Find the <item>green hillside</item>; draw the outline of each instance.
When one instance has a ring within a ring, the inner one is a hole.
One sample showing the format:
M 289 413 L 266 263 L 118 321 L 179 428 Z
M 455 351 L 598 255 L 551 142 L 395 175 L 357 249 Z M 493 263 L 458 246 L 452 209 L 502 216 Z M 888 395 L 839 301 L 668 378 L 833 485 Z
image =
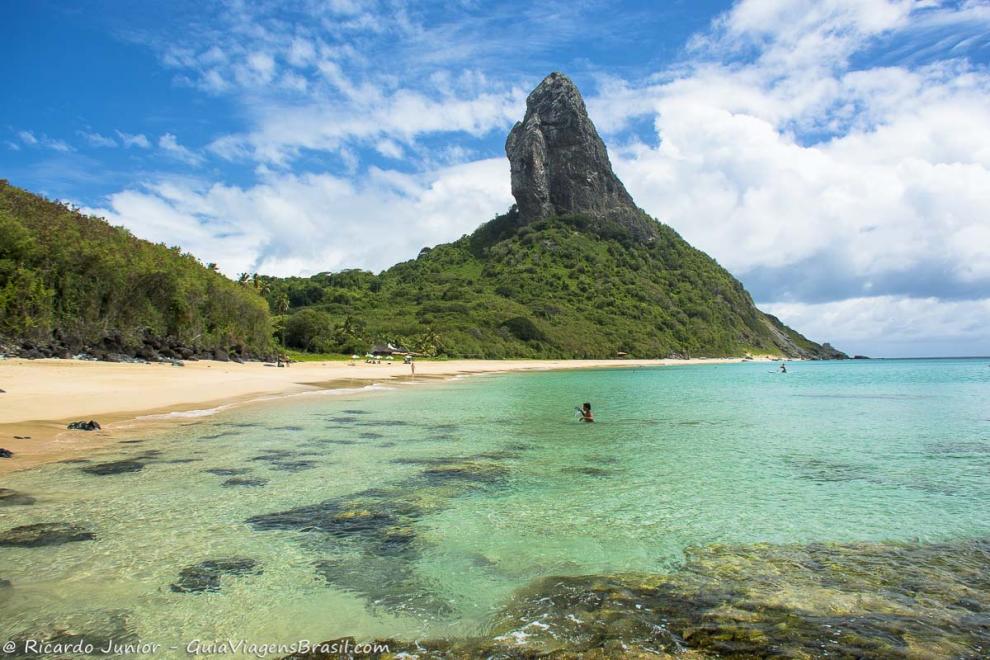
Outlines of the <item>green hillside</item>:
M 0 347 L 34 357 L 52 355 L 65 357 L 83 350 L 112 359 L 118 354 L 171 357 L 266 356 L 272 352 L 271 325 L 267 303 L 254 289 L 238 285 L 179 250 L 137 239 L 125 230 L 9 185 L 0 179 Z
M 272 308 L 289 308 L 289 316 L 279 318 L 288 346 L 319 352 L 364 352 L 371 342 L 387 340 L 424 353 L 464 357 L 611 358 L 623 352 L 631 357 L 702 356 L 738 356 L 750 352 L 827 358 L 821 347 L 756 309 L 742 285 L 711 258 L 687 244 L 674 230 L 657 222 L 657 239 L 646 242 L 635 240 L 621 224 L 603 225 L 578 215 L 553 218 L 522 224 L 515 208 L 457 241 L 423 250 L 417 259 L 395 265 L 378 276 L 361 270 L 326 273 L 307 278 L 264 279 Z

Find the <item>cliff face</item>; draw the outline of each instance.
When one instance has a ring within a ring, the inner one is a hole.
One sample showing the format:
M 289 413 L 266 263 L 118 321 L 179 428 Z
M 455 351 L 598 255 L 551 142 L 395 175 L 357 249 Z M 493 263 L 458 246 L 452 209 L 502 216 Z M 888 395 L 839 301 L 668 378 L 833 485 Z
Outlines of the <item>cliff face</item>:
M 512 192 L 524 223 L 555 216 L 581 214 L 602 222 L 618 223 L 639 240 L 650 240 L 656 236 L 656 225 L 636 205 L 622 183 L 614 173 L 605 146 L 588 115 L 580 92 L 568 77 L 560 73 L 550 73 L 527 98 L 527 110 L 523 120 L 515 125 L 507 139 L 505 149 L 510 163 Z

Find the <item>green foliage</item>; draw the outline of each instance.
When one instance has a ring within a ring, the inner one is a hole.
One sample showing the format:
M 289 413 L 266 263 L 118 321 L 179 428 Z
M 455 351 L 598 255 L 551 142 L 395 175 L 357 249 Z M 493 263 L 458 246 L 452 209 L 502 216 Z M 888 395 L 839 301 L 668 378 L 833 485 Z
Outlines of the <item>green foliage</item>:
M 309 308 L 304 308 L 290 316 L 285 324 L 284 334 L 286 346 L 312 352 L 328 352 L 334 348 L 334 338 L 336 327 L 332 317 L 325 312 Z
M 264 278 L 269 302 L 282 296 L 293 302 L 292 308 L 319 310 L 337 319 L 334 351 L 364 353 L 373 342 L 390 341 L 428 355 L 485 358 L 531 357 L 560 358 L 609 358 L 623 352 L 635 357 L 663 357 L 673 354 L 716 357 L 754 352 L 779 354 L 789 340 L 810 351 L 818 346 L 758 311 L 742 285 L 711 258 L 687 244 L 674 230 L 658 223 L 658 238 L 650 243 L 635 242 L 623 227 L 572 216 L 552 218 L 522 226 L 514 208 L 457 241 L 423 250 L 416 259 L 398 264 L 380 274 L 352 270 L 303 278 Z
M 234 283 L 180 250 L 139 240 L 123 230 L 0 182 L 0 336 L 44 340 L 56 333 L 81 346 L 115 333 L 136 347 L 145 332 L 208 349 L 241 346 L 256 354 L 271 353 L 273 333 L 291 347 L 315 353 L 362 354 L 375 342 L 389 341 L 429 356 L 492 358 L 610 358 L 622 352 L 635 357 L 664 357 L 672 354 L 718 356 L 819 349 L 818 345 L 756 309 L 742 285 L 708 256 L 687 244 L 673 229 L 657 223 L 657 239 L 638 243 L 622 225 L 575 215 L 522 224 L 515 208 L 455 242 L 424 249 L 416 259 L 398 264 L 378 275 L 358 269 L 285 279 L 245 273 Z
M 174 248 L 137 239 L 124 229 L 113 227 L 101 219 L 83 215 L 65 205 L 43 199 L 0 181 L 0 336 L 46 342 L 56 333 L 73 347 L 95 345 L 109 335 L 119 336 L 124 348 L 138 348 L 145 333 L 164 338 L 168 337 L 204 349 L 241 347 L 250 353 L 263 355 L 272 351 L 271 326 L 267 302 L 254 287 L 241 286 L 204 266 L 192 256 Z
M 545 335 L 535 324 L 532 320 L 526 317 L 520 316 L 506 320 L 501 326 L 505 328 L 516 338 L 523 341 L 536 341 L 545 339 Z

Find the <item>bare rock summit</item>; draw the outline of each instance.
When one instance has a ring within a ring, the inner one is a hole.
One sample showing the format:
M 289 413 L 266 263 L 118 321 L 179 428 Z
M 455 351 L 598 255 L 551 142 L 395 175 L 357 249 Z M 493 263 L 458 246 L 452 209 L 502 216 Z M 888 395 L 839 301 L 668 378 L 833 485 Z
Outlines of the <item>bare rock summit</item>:
M 524 119 L 516 124 L 508 136 L 505 147 L 511 170 L 511 189 L 523 222 L 527 223 L 547 217 L 575 214 L 587 216 L 597 225 L 612 229 L 621 228 L 639 240 L 651 240 L 657 233 L 656 223 L 637 207 L 622 183 L 614 173 L 605 146 L 589 116 L 579 90 L 565 74 L 554 72 L 547 76 L 529 95 Z

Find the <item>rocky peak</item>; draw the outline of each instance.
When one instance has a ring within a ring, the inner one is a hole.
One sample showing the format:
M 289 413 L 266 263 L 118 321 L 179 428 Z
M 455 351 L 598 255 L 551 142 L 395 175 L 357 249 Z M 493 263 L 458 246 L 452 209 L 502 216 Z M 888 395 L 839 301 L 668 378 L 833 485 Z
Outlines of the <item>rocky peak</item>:
M 523 221 L 528 222 L 547 217 L 566 214 L 583 214 L 599 221 L 619 223 L 638 238 L 647 239 L 655 234 L 655 224 L 637 206 L 612 169 L 605 146 L 588 115 L 580 92 L 568 76 L 555 72 L 547 76 L 527 98 L 527 109 L 523 121 L 516 124 L 508 136 L 505 147 L 511 170 L 511 188 Z

